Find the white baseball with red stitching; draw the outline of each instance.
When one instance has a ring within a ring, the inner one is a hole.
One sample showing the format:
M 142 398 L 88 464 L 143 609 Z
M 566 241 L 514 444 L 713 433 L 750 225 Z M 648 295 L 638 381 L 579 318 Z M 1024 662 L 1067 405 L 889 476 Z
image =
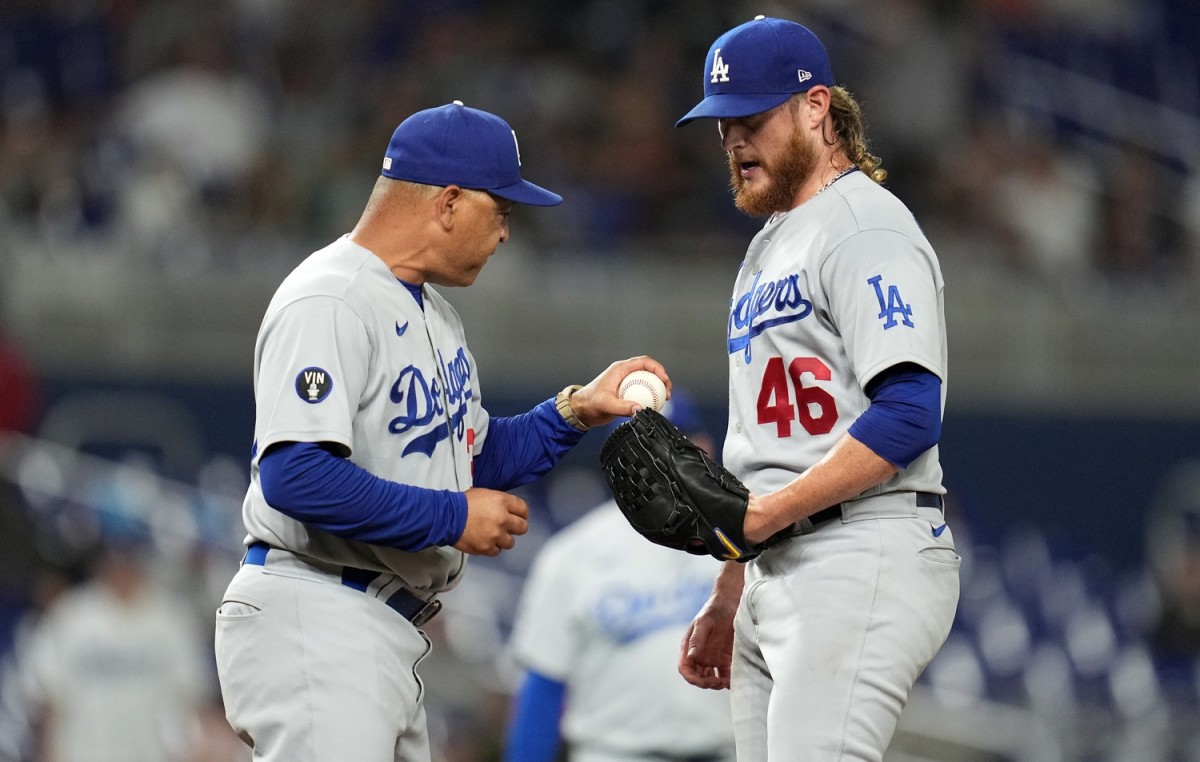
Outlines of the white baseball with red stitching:
M 632 372 L 623 379 L 619 387 L 618 393 L 620 398 L 636 402 L 644 408 L 660 411 L 665 404 L 667 397 L 665 384 L 659 377 L 650 371 L 638 370 Z

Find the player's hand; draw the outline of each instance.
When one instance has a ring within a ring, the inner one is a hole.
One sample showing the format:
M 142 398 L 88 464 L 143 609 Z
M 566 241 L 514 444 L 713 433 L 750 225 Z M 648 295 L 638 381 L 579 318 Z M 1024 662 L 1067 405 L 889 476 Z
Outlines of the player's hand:
M 467 522 L 462 535 L 453 547 L 468 554 L 494 556 L 505 550 L 510 549 L 515 545 L 515 537 L 526 533 L 528 528 L 528 507 L 524 500 L 505 492 L 481 488 L 467 489 Z
M 700 688 L 719 690 L 729 688 L 734 634 L 733 623 L 737 608 L 737 598 L 733 600 L 714 594 L 696 616 L 682 639 L 678 669 L 683 678 L 689 683 Z
M 636 370 L 646 370 L 655 374 L 664 382 L 670 396 L 671 382 L 663 365 L 649 356 L 638 356 L 613 363 L 593 380 L 572 394 L 570 400 L 571 406 L 580 421 L 590 427 L 603 426 L 618 417 L 631 417 L 638 406 L 634 401 L 621 399 L 618 395 L 620 383 L 628 374 Z

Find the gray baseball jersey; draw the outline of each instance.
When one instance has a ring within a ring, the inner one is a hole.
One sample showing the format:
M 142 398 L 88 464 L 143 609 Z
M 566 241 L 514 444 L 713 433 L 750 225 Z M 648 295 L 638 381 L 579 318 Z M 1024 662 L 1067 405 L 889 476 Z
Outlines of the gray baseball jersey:
M 29 690 L 30 706 L 47 705 L 54 717 L 47 727 L 47 745 L 56 760 L 121 760 L 125 762 L 158 762 L 185 759 L 183 751 L 192 747 L 190 732 L 209 690 L 206 649 L 198 642 L 191 610 L 174 590 L 159 586 L 156 576 L 130 598 L 120 598 L 110 586 L 95 579 L 62 595 L 34 629 L 18 673 Z M 162 570 L 150 569 L 144 573 L 155 575 Z
M 942 381 L 943 406 L 947 381 L 947 346 L 943 315 L 943 281 L 935 254 L 907 207 L 861 172 L 852 172 L 797 208 L 772 218 L 752 241 L 735 283 L 728 322 L 730 408 L 723 462 L 755 492 L 766 493 L 781 488 L 825 455 L 870 404 L 863 387 L 880 371 L 898 363 L 915 363 L 935 373 Z M 931 448 L 893 478 L 866 492 L 863 496 L 901 490 L 943 493 L 937 447 Z
M 412 588 L 437 592 L 454 586 L 464 569 L 466 555 L 450 547 L 433 547 L 412 553 L 341 538 L 299 522 L 272 508 L 262 497 L 257 458 L 272 444 L 289 441 L 338 443 L 346 448 L 352 461 L 378 477 L 419 487 L 464 491 L 472 486 L 471 461 L 486 437 L 488 417 L 480 402 L 475 361 L 467 349 L 462 324 L 455 310 L 429 284 L 423 288 L 424 310 L 378 257 L 344 236 L 303 261 L 280 285 L 266 312 L 256 344 L 254 381 L 256 397 L 255 455 L 242 516 L 250 536 L 271 545 L 331 563 L 396 574 Z
M 699 691 L 682 680 L 675 669 L 681 632 L 707 598 L 720 567 L 711 557 L 685 554 L 649 543 L 633 530 L 612 501 L 598 507 L 547 541 L 538 555 L 524 589 L 511 643 L 515 659 L 525 666 L 567 685 L 567 700 L 561 731 L 572 747 L 570 758 L 635 759 L 654 751 L 675 756 L 718 755 L 712 758 L 733 760 L 729 697 L 725 692 Z

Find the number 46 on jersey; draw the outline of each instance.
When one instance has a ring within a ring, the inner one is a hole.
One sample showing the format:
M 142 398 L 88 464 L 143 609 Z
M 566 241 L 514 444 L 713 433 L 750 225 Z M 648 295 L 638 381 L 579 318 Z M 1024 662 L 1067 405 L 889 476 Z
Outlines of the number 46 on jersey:
M 820 435 L 830 432 L 839 418 L 834 397 L 819 386 L 805 384 L 806 374 L 816 381 L 827 381 L 831 379 L 831 370 L 820 359 L 813 357 L 799 357 L 787 362 L 781 357 L 772 357 L 767 362 L 757 402 L 758 424 L 775 424 L 777 437 L 784 438 L 792 436 L 792 425 L 795 420 L 811 435 Z

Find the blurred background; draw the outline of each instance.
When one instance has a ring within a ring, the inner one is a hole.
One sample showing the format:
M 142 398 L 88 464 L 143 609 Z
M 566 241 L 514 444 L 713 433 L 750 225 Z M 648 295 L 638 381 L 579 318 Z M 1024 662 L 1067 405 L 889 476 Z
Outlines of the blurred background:
M 648 352 L 693 392 L 713 431 L 724 432 L 724 323 L 733 274 L 759 223 L 733 210 L 715 126 L 672 127 L 701 95 L 704 54 L 717 34 L 762 12 L 809 24 L 829 47 L 835 76 L 859 97 L 891 188 L 916 214 L 941 257 L 952 357 L 942 451 L 954 530 L 964 557 L 962 598 L 954 632 L 919 684 L 890 753 L 891 760 L 1200 760 L 1200 4 L 1192 0 L 810 0 L 806 2 L 442 0 L 3 0 L 0 4 L 0 761 L 49 760 L 40 737 L 79 706 L 92 707 L 92 733 L 135 737 L 119 695 L 153 696 L 163 759 L 218 761 L 247 758 L 224 725 L 211 662 L 212 612 L 241 555 L 240 509 L 252 437 L 251 355 L 258 322 L 276 285 L 305 255 L 352 228 L 368 195 L 393 127 L 411 112 L 455 100 L 501 114 L 518 132 L 525 176 L 566 196 L 561 208 L 516 210 L 511 237 L 470 290 L 442 290 L 461 312 L 480 368 L 484 403 L 494 415 L 519 413 L 620 358 Z M 424 667 L 438 760 L 495 760 L 514 673 L 503 649 L 524 575 L 541 541 L 607 496 L 595 462 L 602 436 L 594 433 L 546 479 L 521 490 L 536 518 L 514 551 L 478 560 L 429 630 L 436 649 Z

